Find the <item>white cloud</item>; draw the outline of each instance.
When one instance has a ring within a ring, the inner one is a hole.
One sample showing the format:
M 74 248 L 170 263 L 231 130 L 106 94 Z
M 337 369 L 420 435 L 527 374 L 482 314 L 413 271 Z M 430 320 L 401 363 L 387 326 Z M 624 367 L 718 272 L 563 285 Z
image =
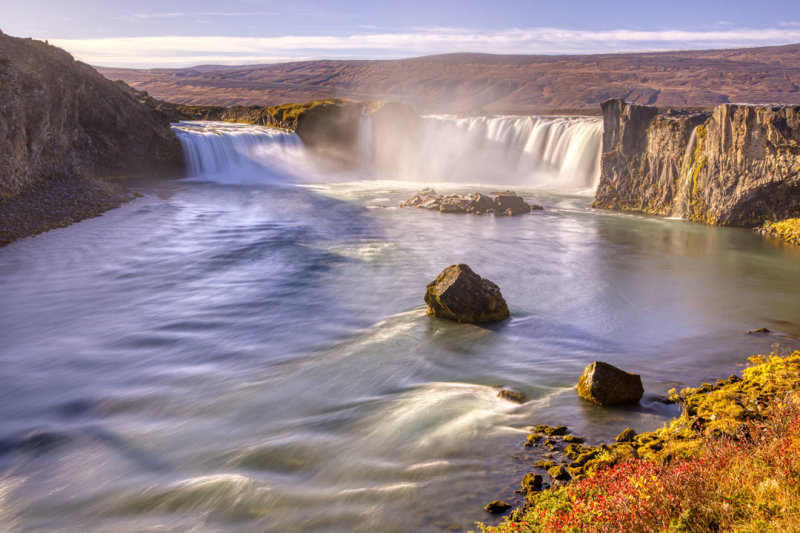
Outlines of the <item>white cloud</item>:
M 294 35 L 267 37 L 174 36 L 51 40 L 55 44 L 66 49 L 85 62 L 98 65 L 142 67 L 187 66 L 206 63 L 237 64 L 277 62 L 315 58 L 397 58 L 449 52 L 478 52 L 508 54 L 596 53 L 647 50 L 714 48 L 773 45 L 800 42 L 800 27 L 784 26 L 778 28 L 756 29 L 728 29 L 703 32 L 682 30 L 640 31 L 625 29 L 602 31 L 589 31 L 554 28 L 513 29 L 486 32 L 460 28 L 418 28 L 398 33 L 365 33 L 346 36 L 308 36 Z

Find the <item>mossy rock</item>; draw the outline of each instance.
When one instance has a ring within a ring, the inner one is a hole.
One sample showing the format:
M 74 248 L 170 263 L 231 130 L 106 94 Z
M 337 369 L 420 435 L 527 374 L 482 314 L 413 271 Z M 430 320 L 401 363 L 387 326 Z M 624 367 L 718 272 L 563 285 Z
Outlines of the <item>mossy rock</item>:
M 536 492 L 541 490 L 543 485 L 543 479 L 542 475 L 534 473 L 527 473 L 523 478 L 521 485 L 521 490 L 523 493 Z
M 568 428 L 565 426 L 556 426 L 540 425 L 536 425 L 534 428 L 535 431 L 550 436 L 559 436 L 564 435 L 568 432 Z
M 639 402 L 644 392 L 640 376 L 622 370 L 607 363 L 596 361 L 586 367 L 580 377 L 577 388 L 580 397 L 600 405 L 604 406 Z
M 633 442 L 638 434 L 631 428 L 627 428 L 621 432 L 614 440 L 619 443 L 626 442 Z
M 554 466 L 547 470 L 549 476 L 555 481 L 569 481 L 571 478 L 570 474 L 564 466 Z
M 581 437 L 576 436 L 567 434 L 569 435 L 564 435 L 563 439 L 561 440 L 565 441 L 563 442 L 580 444 L 586 442 L 584 441 L 586 440 Z
M 505 512 L 512 507 L 509 503 L 501 500 L 496 500 L 491 502 L 484 507 L 484 510 L 492 514 L 501 514 Z
M 531 447 L 535 445 L 535 443 L 539 442 L 544 437 L 542 434 L 534 433 L 533 433 L 528 435 L 526 441 L 524 445 L 526 447 Z

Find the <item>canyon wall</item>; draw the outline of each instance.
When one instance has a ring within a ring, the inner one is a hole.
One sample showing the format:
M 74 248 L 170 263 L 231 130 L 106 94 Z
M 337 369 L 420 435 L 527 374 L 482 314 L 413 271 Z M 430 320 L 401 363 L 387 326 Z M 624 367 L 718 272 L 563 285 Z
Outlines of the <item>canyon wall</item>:
M 691 220 L 713 224 L 752 227 L 769 220 L 779 220 L 800 216 L 800 106 L 760 106 L 733 104 L 719 105 L 710 114 L 630 104 L 615 98 L 602 104 L 604 126 L 601 176 L 593 207 L 668 216 L 678 216 Z

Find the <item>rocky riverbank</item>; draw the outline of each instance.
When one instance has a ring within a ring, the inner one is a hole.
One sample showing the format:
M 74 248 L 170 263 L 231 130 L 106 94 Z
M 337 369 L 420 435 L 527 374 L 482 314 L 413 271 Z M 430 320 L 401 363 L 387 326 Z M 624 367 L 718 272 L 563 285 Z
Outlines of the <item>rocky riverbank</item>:
M 523 445 L 525 449 L 545 454 L 519 483 L 525 499 L 498 527 L 480 526 L 483 531 L 506 532 L 622 531 L 631 532 L 670 531 L 789 531 L 800 521 L 800 350 L 786 356 L 755 356 L 740 378 L 732 374 L 728 379 L 671 392 L 667 401 L 681 404 L 682 414 L 659 430 L 638 434 L 629 427 L 611 443 L 587 446 L 582 438 L 569 434 L 566 427 L 536 426 Z M 501 502 L 492 502 L 491 510 L 502 510 Z
M 81 220 L 98 216 L 107 211 L 135 198 L 136 194 L 128 191 L 119 184 L 106 182 L 81 176 L 61 176 L 37 183 L 11 198 L 0 200 L 0 247 L 18 239 L 60 227 L 64 227 Z
M 2 228 L 2 242 L 99 214 L 130 197 L 113 187 L 101 184 L 100 180 L 161 176 L 180 176 L 183 171 L 183 157 L 179 141 L 170 128 L 169 118 L 164 114 L 139 102 L 119 85 L 106 79 L 89 66 L 75 60 L 66 52 L 41 41 L 11 37 L 0 33 L 0 217 L 7 225 Z

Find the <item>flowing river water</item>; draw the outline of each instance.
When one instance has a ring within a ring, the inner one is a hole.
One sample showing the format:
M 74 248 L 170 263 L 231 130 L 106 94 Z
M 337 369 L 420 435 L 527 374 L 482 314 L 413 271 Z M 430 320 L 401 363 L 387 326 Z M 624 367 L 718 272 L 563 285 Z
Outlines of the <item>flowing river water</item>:
M 738 370 L 750 354 L 797 348 L 800 335 L 800 250 L 743 230 L 590 210 L 586 190 L 595 184 L 598 152 L 598 123 L 592 120 L 511 118 L 460 120 L 434 116 L 428 133 L 473 144 L 458 161 L 458 178 L 441 183 L 449 159 L 435 159 L 437 171 L 421 172 L 418 161 L 389 176 L 370 171 L 342 176 L 319 173 L 294 136 L 257 128 L 215 124 L 178 124 L 195 176 L 188 180 L 139 183 L 141 198 L 99 217 L 0 248 L 0 529 L 9 531 L 310 532 L 465 530 L 488 517 L 481 507 L 498 496 L 510 499 L 528 465 L 516 458 L 530 424 L 559 423 L 597 443 L 630 426 L 641 432 L 661 426 L 676 410 L 657 401 L 669 388 L 721 378 Z M 487 328 L 428 318 L 422 299 L 427 284 L 446 266 L 461 261 L 499 285 L 512 313 L 511 320 Z M 516 217 L 453 215 L 396 206 L 419 188 L 433 185 L 440 192 L 486 192 L 508 185 L 546 210 Z M 600 359 L 642 375 L 646 397 L 635 407 L 601 408 L 578 399 L 574 387 L 584 365 Z M 520 405 L 497 397 L 496 385 L 516 386 L 531 400 Z M 502 159 L 503 176 L 488 181 L 484 148 Z M 747 335 L 746 330 L 766 326 L 773 334 Z M 539 145 L 533 137 L 544 127 L 551 128 Z M 365 143 L 367 157 L 375 158 L 375 148 Z

